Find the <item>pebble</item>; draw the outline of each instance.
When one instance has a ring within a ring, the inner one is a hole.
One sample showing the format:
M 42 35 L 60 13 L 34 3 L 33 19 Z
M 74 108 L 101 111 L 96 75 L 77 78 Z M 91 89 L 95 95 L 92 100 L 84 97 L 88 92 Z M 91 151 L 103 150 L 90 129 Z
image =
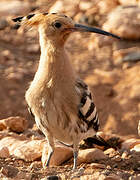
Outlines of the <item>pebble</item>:
M 10 155 L 8 147 L 4 147 L 0 148 L 0 158 L 8 158 Z
M 90 166 L 91 168 L 95 168 L 104 169 L 106 168 L 106 165 L 97 163 L 91 163 Z
M 108 155 L 114 153 L 115 153 L 115 149 L 111 148 L 110 148 L 106 150 L 105 149 L 104 154 Z
M 1 168 L 1 172 L 7 177 L 8 177 L 12 178 L 16 176 L 19 171 L 18 169 L 10 165 L 5 165 L 5 166 Z

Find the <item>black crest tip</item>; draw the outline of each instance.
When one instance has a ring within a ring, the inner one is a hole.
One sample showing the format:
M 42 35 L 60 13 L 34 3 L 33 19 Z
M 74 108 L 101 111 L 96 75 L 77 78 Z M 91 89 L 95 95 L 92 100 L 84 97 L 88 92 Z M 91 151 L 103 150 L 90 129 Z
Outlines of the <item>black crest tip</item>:
M 27 16 L 27 19 L 33 18 L 32 17 L 36 14 L 31 14 Z
M 19 17 L 12 19 L 14 22 L 21 22 L 23 18 L 23 16 L 21 17 Z

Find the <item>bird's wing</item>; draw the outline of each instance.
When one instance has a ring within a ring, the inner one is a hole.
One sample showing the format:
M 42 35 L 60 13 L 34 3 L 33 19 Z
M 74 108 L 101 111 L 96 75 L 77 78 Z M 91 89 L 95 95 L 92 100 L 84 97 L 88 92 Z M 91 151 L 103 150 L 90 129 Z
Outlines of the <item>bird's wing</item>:
M 97 111 L 93 101 L 92 95 L 88 87 L 81 79 L 77 79 L 76 82 L 76 90 L 78 94 L 80 97 L 80 102 L 78 108 L 78 113 L 79 119 L 80 119 L 86 123 L 87 125 L 87 130 L 92 128 L 96 131 L 98 131 L 99 125 L 99 121 Z

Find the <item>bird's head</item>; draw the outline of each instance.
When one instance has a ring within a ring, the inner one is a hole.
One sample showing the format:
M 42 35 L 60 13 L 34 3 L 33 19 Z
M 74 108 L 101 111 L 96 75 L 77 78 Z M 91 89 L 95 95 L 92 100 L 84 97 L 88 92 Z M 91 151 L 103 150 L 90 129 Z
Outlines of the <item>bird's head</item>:
M 111 36 L 115 38 L 119 39 L 121 38 L 113 34 L 102 30 L 94 27 L 91 27 L 75 23 L 72 19 L 64 15 L 55 13 L 49 13 L 51 14 L 45 13 L 40 13 L 38 14 L 31 14 L 27 16 L 23 17 L 18 17 L 14 19 L 13 20 L 13 21 L 25 26 L 34 27 L 36 26 L 39 29 L 40 33 L 44 34 L 45 35 L 44 39 L 45 38 L 52 40 L 56 42 L 65 42 L 65 41 L 69 35 L 70 34 L 73 32 L 78 32 L 76 31 L 85 32 L 97 33 L 102 34 L 107 36 Z

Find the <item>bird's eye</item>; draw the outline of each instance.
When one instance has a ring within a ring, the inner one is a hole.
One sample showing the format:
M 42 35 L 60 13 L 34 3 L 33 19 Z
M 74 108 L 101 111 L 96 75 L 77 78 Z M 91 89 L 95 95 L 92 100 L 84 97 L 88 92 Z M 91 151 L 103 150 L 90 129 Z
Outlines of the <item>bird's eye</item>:
M 60 22 L 55 22 L 54 25 L 54 27 L 59 29 L 62 25 Z

